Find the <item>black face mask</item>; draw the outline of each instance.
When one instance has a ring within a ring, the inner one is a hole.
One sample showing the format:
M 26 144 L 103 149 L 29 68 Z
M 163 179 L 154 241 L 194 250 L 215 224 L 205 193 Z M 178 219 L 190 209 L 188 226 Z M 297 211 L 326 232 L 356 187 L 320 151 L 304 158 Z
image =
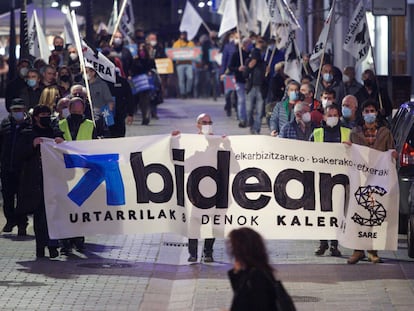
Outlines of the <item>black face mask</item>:
M 60 76 L 60 79 L 61 81 L 66 83 L 70 81 L 70 76 L 68 75 L 64 75 Z
M 63 51 L 63 46 L 59 45 L 55 45 L 54 47 L 56 51 Z
M 364 82 L 364 86 L 367 87 L 372 88 L 374 86 L 374 82 L 371 80 L 369 79 L 367 79 L 362 82 Z
M 40 117 L 39 123 L 44 127 L 49 127 L 51 123 L 51 119 L 50 116 L 46 116 L 44 117 Z
M 78 122 L 80 123 L 83 119 L 83 115 L 77 114 L 71 114 L 70 117 L 74 122 Z

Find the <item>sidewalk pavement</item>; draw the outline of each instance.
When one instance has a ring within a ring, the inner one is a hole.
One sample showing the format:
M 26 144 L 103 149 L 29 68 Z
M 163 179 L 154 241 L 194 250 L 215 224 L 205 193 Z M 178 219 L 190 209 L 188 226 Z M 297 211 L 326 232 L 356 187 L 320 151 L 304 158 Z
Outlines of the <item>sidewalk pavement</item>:
M 86 237 L 86 252 L 82 254 L 76 252 L 71 256 L 60 256 L 53 260 L 46 259 L 36 260 L 32 222 L 31 218 L 27 237 L 18 238 L 16 228 L 12 234 L 0 234 L 0 311 L 22 310 L 76 310 L 95 311 L 130 310 L 149 311 L 224 310 L 230 306 L 232 294 L 226 271 L 232 267 L 225 250 L 225 241 L 221 239 L 216 240 L 214 251 L 215 262 L 211 264 L 198 263 L 187 264 L 186 239 L 173 234 L 119 235 L 99 235 Z M 374 264 L 364 261 L 356 265 L 346 265 L 346 258 L 351 255 L 352 250 L 341 248 L 343 256 L 339 258 L 328 256 L 317 257 L 312 254 L 319 241 L 287 240 L 268 240 L 267 244 L 271 261 L 277 270 L 277 274 L 293 297 L 298 310 L 332 310 L 341 311 L 356 310 L 360 311 L 383 310 L 409 311 L 414 310 L 414 260 L 407 257 L 406 235 L 400 235 L 398 251 L 381 251 L 380 255 L 385 262 L 381 264 Z M 168 100 L 159 107 L 160 120 L 152 120 L 150 126 L 141 126 L 139 117 L 127 131 L 127 136 L 169 133 L 176 128 L 187 133 L 194 133 L 195 117 L 202 112 L 210 112 L 213 117 L 215 132 L 230 135 L 248 134 L 248 129 L 238 129 L 236 120 L 225 116 L 223 99 L 216 102 L 207 100 Z M 0 229 L 6 223 L 0 212 Z M 0 115 L 4 117 L 4 111 L 0 102 Z M 267 128 L 262 132 L 267 133 Z

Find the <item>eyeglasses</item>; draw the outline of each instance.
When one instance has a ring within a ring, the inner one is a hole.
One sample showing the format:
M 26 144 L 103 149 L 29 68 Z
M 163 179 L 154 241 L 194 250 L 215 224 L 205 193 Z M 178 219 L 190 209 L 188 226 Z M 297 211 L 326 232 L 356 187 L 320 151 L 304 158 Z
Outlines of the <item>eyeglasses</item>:
M 204 125 L 211 125 L 214 123 L 211 121 L 200 121 L 199 124 Z

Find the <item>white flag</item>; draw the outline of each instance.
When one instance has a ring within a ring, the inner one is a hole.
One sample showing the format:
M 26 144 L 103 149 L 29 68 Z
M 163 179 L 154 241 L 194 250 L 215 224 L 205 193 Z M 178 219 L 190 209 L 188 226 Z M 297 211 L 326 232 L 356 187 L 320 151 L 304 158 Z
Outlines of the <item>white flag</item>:
M 270 23 L 270 18 L 269 9 L 267 4 L 265 0 L 257 0 L 257 20 L 260 21 L 261 25 L 261 34 L 263 37 Z
M 369 54 L 370 46 L 371 46 L 365 10 L 362 0 L 357 7 L 352 17 L 346 37 L 344 43 L 343 48 L 351 54 L 357 60 L 357 64 L 363 61 Z
M 203 22 L 202 18 L 189 1 L 187 1 L 186 4 L 184 11 L 179 29 L 182 33 L 182 31 L 186 31 L 187 33 L 188 40 L 192 40 L 196 35 L 200 27 Z
M 218 35 L 220 37 L 225 33 L 230 30 L 236 27 L 238 22 L 237 11 L 236 1 L 234 0 L 226 0 L 223 14 Z
M 49 58 L 51 53 L 42 28 L 38 20 L 37 14 L 36 10 L 34 10 L 29 26 L 28 32 L 29 42 L 29 53 L 33 56 L 37 58 L 41 58 L 47 63 L 49 63 Z
M 239 31 L 242 37 L 247 37 L 249 34 L 249 16 L 249 12 L 247 8 L 246 4 L 244 0 L 240 0 L 239 4 L 238 17 L 238 25 Z
M 111 13 L 110 18 L 107 25 L 107 30 L 109 34 L 113 34 L 116 22 L 118 18 L 118 9 L 117 0 L 114 0 L 113 7 L 113 9 Z
M 297 81 L 298 82 L 300 82 L 301 78 L 301 63 L 300 52 L 297 47 L 297 45 L 295 41 L 295 32 L 296 31 L 292 30 L 289 35 L 288 43 L 285 54 L 285 61 L 284 72 L 291 78 Z
M 115 65 L 106 57 L 100 52 L 96 53 L 82 40 L 82 46 L 83 56 L 86 62 L 92 65 L 95 69 L 97 73 L 101 78 L 110 82 L 114 83 L 116 82 L 115 69 Z
M 321 32 L 318 40 L 313 49 L 312 53 L 310 57 L 309 63 L 313 71 L 317 71 L 319 68 L 321 60 L 321 58 L 326 48 L 328 38 L 330 30 L 331 20 L 332 20 L 333 12 L 335 4 L 335 1 L 334 1 L 327 17 L 324 23 L 324 26 Z
M 127 2 L 126 7 L 125 5 L 124 10 L 122 13 L 121 20 L 119 26 L 119 30 L 128 41 L 130 45 L 131 44 L 133 43 L 134 32 L 135 28 L 135 21 L 133 9 L 131 0 L 123 0 Z
M 70 44 L 75 45 L 75 41 L 72 26 L 72 20 L 70 14 L 70 12 L 68 11 L 65 18 L 64 29 L 64 36 L 66 44 Z
M 220 4 L 217 11 L 218 14 L 223 15 L 224 13 L 226 2 L 229 0 L 221 0 Z
M 257 1 L 261 1 L 259 0 L 251 0 L 250 3 L 249 12 L 248 27 L 249 31 L 252 31 L 257 34 L 259 33 L 258 23 L 257 8 Z

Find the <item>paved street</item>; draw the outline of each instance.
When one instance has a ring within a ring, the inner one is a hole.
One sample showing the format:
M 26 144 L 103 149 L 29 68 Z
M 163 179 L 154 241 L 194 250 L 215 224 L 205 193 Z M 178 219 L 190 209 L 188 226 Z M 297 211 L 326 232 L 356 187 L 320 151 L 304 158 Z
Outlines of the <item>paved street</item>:
M 189 265 L 187 259 L 186 239 L 172 234 L 124 235 L 99 235 L 86 237 L 87 251 L 83 254 L 75 252 L 71 257 L 61 256 L 52 260 L 46 259 L 36 260 L 32 221 L 30 220 L 29 237 L 21 238 L 16 237 L 17 229 L 11 234 L 0 234 L 0 311 L 19 310 L 82 310 L 88 311 L 115 310 L 155 311 L 172 310 L 183 311 L 187 310 L 208 311 L 223 310 L 229 307 L 232 295 L 226 272 L 231 266 L 224 248 L 225 240 L 216 240 L 214 255 L 216 262 L 211 264 L 197 263 Z M 342 258 L 326 256 L 318 257 L 312 255 L 318 241 L 305 241 L 277 240 L 267 241 L 271 260 L 277 270 L 277 276 L 282 280 L 295 301 L 298 310 L 372 311 L 383 310 L 414 311 L 414 260 L 407 257 L 406 235 L 399 235 L 399 251 L 385 251 L 379 252 L 385 263 L 375 265 L 365 261 L 355 265 L 346 265 L 346 258 L 351 255 L 352 250 L 341 248 Z M 225 117 L 223 97 L 216 102 L 204 99 L 194 100 L 177 100 L 169 99 L 159 107 L 159 120 L 152 120 L 150 126 L 142 126 L 139 115 L 127 132 L 127 136 L 171 133 L 175 128 L 187 133 L 195 133 L 195 118 L 199 113 L 208 112 L 213 116 L 215 134 L 238 135 L 249 134 L 248 129 L 239 129 L 235 117 Z M 0 101 L 0 116 L 5 117 L 4 104 Z M 6 223 L 0 211 L 0 228 Z M 267 135 L 268 130 L 266 126 L 262 132 Z

